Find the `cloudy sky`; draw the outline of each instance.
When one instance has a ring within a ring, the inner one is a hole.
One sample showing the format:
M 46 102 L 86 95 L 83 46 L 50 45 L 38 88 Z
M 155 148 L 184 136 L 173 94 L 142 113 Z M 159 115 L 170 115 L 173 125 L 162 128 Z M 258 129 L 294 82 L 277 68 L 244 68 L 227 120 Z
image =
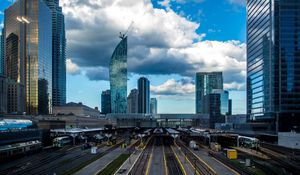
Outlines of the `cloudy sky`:
M 223 71 L 224 81 L 224 88 L 230 91 L 230 96 L 233 100 L 233 113 L 245 113 L 245 78 L 246 72 L 245 37 L 246 33 L 245 8 L 244 0 L 110 0 L 60 0 L 65 15 L 67 39 L 67 101 L 82 102 L 92 107 L 101 106 L 100 102 L 101 92 L 109 88 L 108 75 L 108 66 L 110 57 L 115 47 L 120 40 L 118 36 L 120 32 L 126 32 L 128 28 L 128 92 L 137 86 L 137 79 L 141 76 L 147 77 L 151 83 L 151 97 L 158 97 L 158 112 L 163 113 L 195 113 L 194 82 L 195 73 L 201 71 Z M 1 0 L 0 9 L 0 27 L 3 27 L 3 11 L 11 4 L 11 0 Z

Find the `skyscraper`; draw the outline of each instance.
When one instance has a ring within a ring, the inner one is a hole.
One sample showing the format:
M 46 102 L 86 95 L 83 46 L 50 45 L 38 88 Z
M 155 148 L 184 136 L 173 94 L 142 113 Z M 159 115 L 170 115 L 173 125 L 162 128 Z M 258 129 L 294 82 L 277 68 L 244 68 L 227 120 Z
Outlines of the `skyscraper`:
M 105 90 L 107 91 L 102 91 L 101 96 L 101 112 L 105 114 L 111 113 L 111 99 L 110 90 Z
M 150 113 L 153 114 L 157 114 L 157 99 L 155 98 L 151 98 L 150 101 Z
M 50 9 L 52 13 L 52 102 L 53 106 L 60 106 L 65 104 L 66 102 L 66 46 L 65 27 L 64 16 L 62 12 L 62 8 L 59 5 L 59 0 L 44 0 L 44 1 Z
M 138 113 L 150 113 L 150 83 L 148 79 L 144 77 L 142 77 L 138 79 Z
M 263 121 L 272 123 L 274 131 L 277 122 L 278 126 L 277 131 L 289 131 L 295 127 L 300 125 L 300 70 L 300 1 L 296 0 L 263 0 L 259 1 L 249 0 L 247 2 L 247 106 L 248 120 L 253 121 Z
M 205 95 L 212 93 L 212 90 L 215 89 L 223 89 L 223 81 L 222 72 L 199 72 L 197 73 L 196 74 L 196 113 L 204 113 L 203 105 L 203 99 Z
M 127 113 L 138 113 L 138 90 L 136 89 L 132 89 L 127 99 L 128 106 L 127 107 Z
M 0 38 L 0 114 L 8 113 L 7 112 L 7 80 L 5 76 L 4 69 L 4 34 L 3 36 L 4 31 L 2 28 Z
M 212 92 L 212 94 L 220 94 L 220 114 L 225 115 L 227 115 L 229 111 L 229 92 L 221 89 L 213 89 Z
M 51 113 L 52 109 L 52 31 L 51 12 L 44 2 L 39 0 L 33 0 L 29 1 L 23 0 L 19 0 L 5 10 L 4 17 L 4 46 L 5 50 L 4 53 L 6 61 L 10 65 L 4 69 L 9 78 L 9 87 L 8 91 L 11 90 L 18 93 L 13 94 L 11 101 L 17 98 L 18 106 L 20 111 L 13 111 L 16 112 L 24 112 L 25 106 L 27 114 L 46 114 Z
M 4 71 L 5 73 L 4 68 L 4 29 L 1 29 L 0 42 L 0 75 L 4 75 Z
M 120 38 L 122 39 L 115 49 L 111 58 L 109 68 L 110 83 L 111 99 L 111 112 L 114 113 L 126 113 L 127 109 L 127 36 L 121 36 Z

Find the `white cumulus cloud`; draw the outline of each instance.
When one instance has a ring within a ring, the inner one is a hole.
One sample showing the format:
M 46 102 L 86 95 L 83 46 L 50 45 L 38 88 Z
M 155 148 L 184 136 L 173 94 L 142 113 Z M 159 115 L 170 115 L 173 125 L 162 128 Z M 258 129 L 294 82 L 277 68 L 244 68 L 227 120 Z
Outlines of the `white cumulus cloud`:
M 66 61 L 66 65 L 67 73 L 73 75 L 80 74 L 81 71 L 80 70 L 78 66 L 74 63 L 73 63 L 71 59 L 67 59 Z

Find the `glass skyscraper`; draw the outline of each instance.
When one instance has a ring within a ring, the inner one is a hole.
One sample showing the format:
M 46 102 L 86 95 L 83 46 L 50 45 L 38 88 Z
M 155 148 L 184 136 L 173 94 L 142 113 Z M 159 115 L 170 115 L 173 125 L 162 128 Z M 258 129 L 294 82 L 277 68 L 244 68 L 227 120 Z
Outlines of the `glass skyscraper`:
M 0 42 L 0 75 L 4 75 L 4 29 L 1 29 Z
M 148 79 L 144 77 L 142 77 L 138 79 L 138 113 L 150 113 L 150 83 Z
M 137 89 L 132 89 L 129 95 L 128 94 L 127 103 L 127 113 L 138 113 L 138 93 L 139 93 Z
M 153 114 L 157 114 L 157 99 L 155 98 L 151 98 L 150 101 L 150 113 Z
M 105 114 L 111 113 L 111 99 L 110 90 L 105 90 L 107 91 L 102 91 L 101 96 L 101 111 L 104 115 Z
M 300 122 L 300 59 L 300 0 L 248 0 L 247 3 L 247 106 L 248 120 L 253 121 L 268 121 L 275 125 L 277 120 L 278 131 L 283 130 L 288 131 L 295 126 L 299 126 Z
M 66 46 L 65 27 L 64 16 L 62 12 L 62 8 L 59 5 L 59 0 L 44 0 L 44 1 L 50 9 L 52 13 L 52 102 L 53 106 L 60 106 L 65 104 L 66 102 Z
M 196 74 L 196 113 L 204 113 L 204 108 L 203 99 L 205 95 L 212 93 L 212 90 L 215 89 L 223 89 L 223 79 L 222 72 L 199 72 L 197 73 Z
M 9 86 L 11 86 L 11 89 L 17 91 L 17 98 L 13 97 L 19 100 L 18 106 L 21 106 L 21 110 L 26 109 L 27 114 L 46 114 L 51 113 L 52 109 L 52 31 L 51 12 L 44 2 L 39 0 L 33 0 L 29 1 L 23 0 L 19 0 L 5 10 L 4 17 L 4 45 L 5 50 L 4 54 L 7 61 L 10 61 L 9 57 L 12 57 L 11 61 L 14 61 L 11 67 L 7 67 L 5 72 L 10 76 Z M 18 112 L 25 112 L 23 111 L 15 111 Z
M 122 39 L 115 49 L 111 58 L 109 68 L 110 83 L 111 99 L 111 112 L 114 113 L 126 113 L 127 109 L 127 36 L 121 36 L 121 40 Z

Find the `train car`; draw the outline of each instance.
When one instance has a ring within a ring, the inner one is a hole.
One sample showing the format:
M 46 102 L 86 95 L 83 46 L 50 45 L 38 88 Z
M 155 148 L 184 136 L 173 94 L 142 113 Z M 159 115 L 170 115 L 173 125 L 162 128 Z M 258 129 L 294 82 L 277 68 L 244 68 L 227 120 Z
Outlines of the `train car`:
M 58 147 L 60 148 L 66 145 L 71 144 L 72 141 L 70 137 L 69 136 L 65 136 L 63 137 L 58 137 L 53 139 L 53 147 Z
M 253 149 L 257 149 L 259 146 L 259 140 L 257 138 L 242 136 L 238 136 L 238 140 L 239 144 L 240 147 L 244 147 Z
M 4 146 L 0 146 L 0 161 L 4 161 L 7 159 L 14 158 L 20 156 L 25 155 L 29 153 L 35 152 L 42 149 L 42 143 L 38 140 L 34 141 L 32 141 L 20 143 L 9 145 Z

